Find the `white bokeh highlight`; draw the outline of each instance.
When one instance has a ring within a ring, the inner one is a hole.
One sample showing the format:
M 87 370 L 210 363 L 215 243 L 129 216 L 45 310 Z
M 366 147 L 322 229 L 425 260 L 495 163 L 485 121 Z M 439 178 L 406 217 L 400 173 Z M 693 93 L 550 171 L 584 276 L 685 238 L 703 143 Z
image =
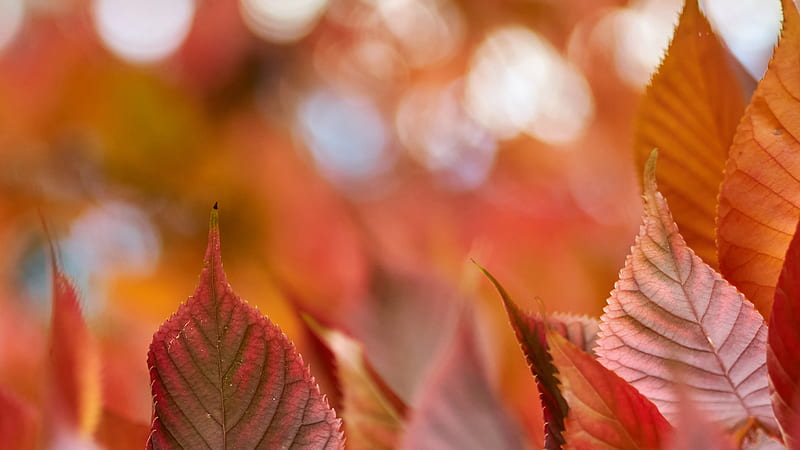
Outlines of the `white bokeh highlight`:
M 92 8 L 94 25 L 105 46 L 119 57 L 129 62 L 141 64 L 157 62 L 168 57 L 178 49 L 185 39 L 193 22 L 195 7 L 194 0 L 95 0 Z

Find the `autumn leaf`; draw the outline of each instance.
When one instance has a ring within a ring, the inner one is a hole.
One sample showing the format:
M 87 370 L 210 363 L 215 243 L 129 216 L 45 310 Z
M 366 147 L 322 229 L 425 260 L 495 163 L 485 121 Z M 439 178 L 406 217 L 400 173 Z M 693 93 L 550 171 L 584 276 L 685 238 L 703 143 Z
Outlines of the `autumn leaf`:
M 657 147 L 661 155 L 657 172 L 662 193 L 669 201 L 673 215 L 688 245 L 709 265 L 717 268 L 717 257 L 715 240 L 717 199 L 725 163 L 735 130 L 744 109 L 743 94 L 728 60 L 726 51 L 698 7 L 697 0 L 686 0 L 671 43 L 663 60 L 646 91 L 636 117 L 634 137 L 634 149 L 638 166 L 643 168 L 652 150 Z
M 771 412 L 766 367 L 766 324 L 750 302 L 688 248 L 671 216 L 665 199 L 657 190 L 655 175 L 656 151 L 644 170 L 644 217 L 640 232 L 605 308 L 601 321 L 597 352 L 600 362 L 625 379 L 656 404 L 666 417 L 672 419 L 677 415 L 674 373 L 679 375 L 690 396 L 709 418 L 728 429 L 735 428 L 753 417 L 773 433 L 777 433 L 777 425 Z
M 45 388 L 45 403 L 43 421 L 43 431 L 46 441 L 51 445 L 65 445 L 69 442 L 90 442 L 98 422 L 101 410 L 100 387 L 100 361 L 95 343 L 83 318 L 77 292 L 72 282 L 57 266 L 55 252 L 51 244 L 53 300 L 46 383 Z
M 463 313 L 449 347 L 420 389 L 419 401 L 412 413 L 401 449 L 457 449 L 461 450 L 506 449 L 521 449 L 525 448 L 522 434 L 499 400 L 489 380 L 475 337 L 471 318 Z
M 765 318 L 769 319 L 776 284 L 783 265 L 783 260 L 798 221 L 800 202 L 800 124 L 796 112 L 800 106 L 800 15 L 791 0 L 783 0 L 784 17 L 782 34 L 766 73 L 759 85 L 738 127 L 726 166 L 719 199 L 717 240 L 720 266 L 723 275 L 752 301 Z
M 500 295 L 512 326 L 536 382 L 544 418 L 544 448 L 549 449 L 560 449 L 565 443 L 563 435 L 564 427 L 564 421 L 568 412 L 568 407 L 560 389 L 557 370 L 553 363 L 549 352 L 546 334 L 548 327 L 543 318 L 522 311 L 499 282 L 485 269 L 478 266 L 493 284 Z
M 306 315 L 306 321 L 333 353 L 336 361 L 337 375 L 343 394 L 343 407 L 342 416 L 347 436 L 347 449 L 394 449 L 399 444 L 405 425 L 406 406 L 383 381 L 366 361 L 361 344 L 341 332 L 324 327 Z
M 785 263 L 778 283 L 769 325 L 767 355 L 767 362 L 772 398 L 772 406 L 786 443 L 789 448 L 797 448 L 800 444 L 800 411 L 798 411 L 800 396 L 800 367 L 797 363 L 800 352 L 800 328 L 797 321 L 800 316 L 800 238 L 796 233 L 787 253 Z
M 624 449 L 659 448 L 671 432 L 671 427 L 658 410 L 654 404 L 623 379 L 603 366 L 590 355 L 580 350 L 555 331 L 546 333 L 554 363 L 558 369 L 563 387 L 564 396 L 570 408 L 566 423 L 565 437 L 570 449 Z
M 257 310 L 236 296 L 228 283 L 222 266 L 216 205 L 211 214 L 209 237 L 204 265 L 196 291 L 155 334 L 148 355 L 154 403 L 154 418 L 148 448 L 283 448 L 294 447 L 328 449 L 343 447 L 340 421 L 329 407 L 294 346 L 281 331 Z

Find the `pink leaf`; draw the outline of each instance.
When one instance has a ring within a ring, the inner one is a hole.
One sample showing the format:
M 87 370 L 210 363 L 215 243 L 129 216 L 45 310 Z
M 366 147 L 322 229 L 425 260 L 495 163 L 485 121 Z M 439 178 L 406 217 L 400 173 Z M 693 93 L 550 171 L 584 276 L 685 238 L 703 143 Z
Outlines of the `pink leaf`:
M 262 314 L 235 295 L 226 279 L 221 260 L 217 206 L 211 213 L 211 224 L 205 262 L 196 291 L 154 335 L 148 356 L 154 402 L 154 418 L 148 448 L 285 448 L 294 447 L 324 449 L 342 448 L 343 444 L 340 422 L 319 391 L 301 357 L 284 334 Z
M 600 361 L 628 381 L 656 404 L 667 418 L 675 418 L 677 413 L 673 375 L 677 370 L 691 397 L 711 419 L 728 428 L 736 428 L 753 416 L 772 433 L 777 433 L 777 425 L 771 411 L 766 366 L 766 346 L 767 328 L 763 319 L 750 302 L 687 247 L 671 216 L 665 199 L 657 190 L 655 176 L 655 151 L 645 167 L 643 225 L 604 311 L 597 351 Z

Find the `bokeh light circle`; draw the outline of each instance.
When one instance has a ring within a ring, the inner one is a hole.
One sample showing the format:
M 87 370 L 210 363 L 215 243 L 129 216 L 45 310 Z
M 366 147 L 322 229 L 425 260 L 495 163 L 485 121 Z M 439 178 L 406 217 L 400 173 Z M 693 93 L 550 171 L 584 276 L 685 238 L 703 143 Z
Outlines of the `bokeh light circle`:
M 0 0 L 0 52 L 10 45 L 21 29 L 24 20 L 25 12 L 25 0 Z
M 241 0 L 240 7 L 242 16 L 245 23 L 252 32 L 265 40 L 282 43 L 295 41 L 305 36 L 314 26 L 328 5 L 328 0 Z
M 194 17 L 195 7 L 194 0 L 95 0 L 93 10 L 94 25 L 104 44 L 119 57 L 133 63 L 152 63 L 166 58 L 176 51 L 186 38 Z
M 551 144 L 562 144 L 579 138 L 593 117 L 594 109 L 593 97 L 587 82 L 581 73 L 571 65 L 548 43 L 534 32 L 519 25 L 496 30 L 484 40 L 475 52 L 466 81 L 465 104 L 468 111 L 475 119 L 501 139 L 513 138 L 521 132 Z

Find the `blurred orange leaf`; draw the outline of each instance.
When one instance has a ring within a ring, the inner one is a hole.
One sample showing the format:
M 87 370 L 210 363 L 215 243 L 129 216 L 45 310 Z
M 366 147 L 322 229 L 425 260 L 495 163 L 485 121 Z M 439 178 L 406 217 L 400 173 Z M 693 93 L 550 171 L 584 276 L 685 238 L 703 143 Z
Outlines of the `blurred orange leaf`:
M 800 120 L 797 112 L 800 107 L 800 15 L 791 0 L 784 0 L 782 4 L 784 13 L 783 31 L 772 59 L 737 130 L 726 166 L 719 199 L 717 239 L 720 269 L 723 275 L 752 301 L 768 321 L 775 289 L 785 256 L 797 224 L 800 205 Z
M 698 7 L 697 0 L 687 0 L 665 58 L 651 80 L 636 117 L 634 140 L 635 155 L 640 174 L 653 148 L 657 148 L 660 153 L 658 177 L 661 190 L 669 202 L 674 218 L 689 246 L 710 266 L 717 268 L 715 236 L 716 203 L 724 166 L 736 127 L 744 109 L 743 94 L 727 58 L 726 52 Z

